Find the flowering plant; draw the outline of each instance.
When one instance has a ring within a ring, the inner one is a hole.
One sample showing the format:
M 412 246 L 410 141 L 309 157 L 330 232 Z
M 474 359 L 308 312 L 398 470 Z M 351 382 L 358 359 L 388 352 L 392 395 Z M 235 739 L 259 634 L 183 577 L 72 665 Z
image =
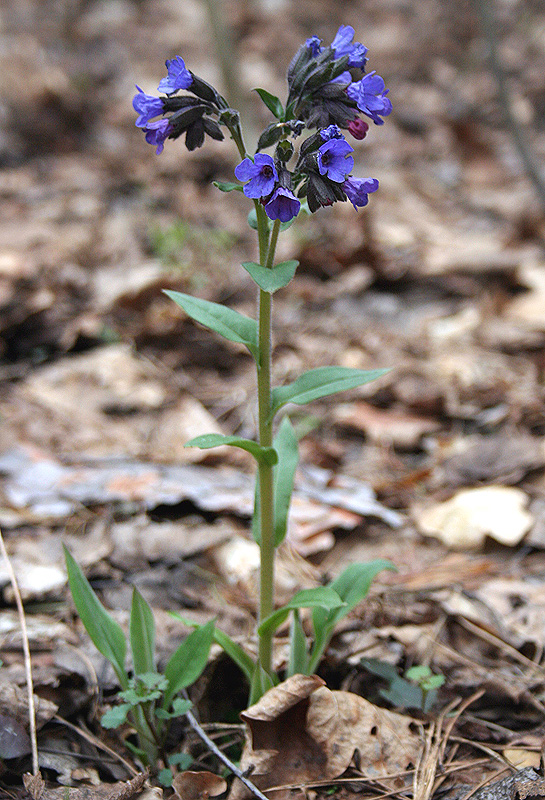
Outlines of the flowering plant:
M 256 320 L 218 304 L 173 291 L 166 292 L 192 319 L 230 340 L 247 346 L 257 366 L 257 439 L 211 434 L 199 436 L 186 444 L 204 449 L 227 444 L 250 452 L 257 464 L 253 534 L 260 547 L 260 596 L 257 627 L 258 651 L 256 660 L 220 630 L 214 629 L 214 638 L 236 662 L 250 682 L 250 703 L 279 680 L 272 667 L 274 632 L 290 617 L 291 646 L 286 675 L 314 672 L 338 622 L 362 600 L 377 572 L 392 566 L 382 559 L 366 564 L 352 564 L 331 585 L 298 592 L 285 607 L 274 609 L 274 553 L 287 534 L 289 508 L 298 458 L 297 437 L 287 415 L 275 429 L 275 415 L 288 403 L 302 404 L 362 385 L 384 374 L 386 370 L 364 370 L 330 366 L 307 371 L 290 384 L 273 387 L 271 375 L 272 295 L 292 280 L 299 262 L 292 260 L 275 263 L 278 236 L 303 210 L 311 214 L 336 202 L 350 201 L 356 210 L 367 205 L 370 194 L 378 190 L 378 179 L 353 177 L 354 149 L 345 137 L 344 130 L 355 140 L 363 140 L 370 128 L 363 115 L 379 127 L 392 108 L 382 77 L 366 72 L 367 48 L 354 40 L 354 28 L 342 25 L 330 45 L 325 46 L 317 36 L 310 37 L 298 50 L 288 68 L 286 103 L 262 88 L 255 91 L 275 118 L 260 135 L 255 154 L 247 153 L 239 114 L 215 88 L 189 70 L 180 55 L 166 61 L 167 75 L 157 86 L 161 96 L 147 95 L 139 86 L 132 102 L 138 115 L 136 123 L 160 155 L 167 140 L 184 136 L 189 151 L 202 146 L 207 136 L 221 141 L 227 129 L 242 159 L 233 172 L 239 182 L 215 183 L 224 192 L 239 191 L 254 202 L 247 221 L 257 233 L 259 260 L 241 264 L 258 286 L 258 311 Z M 299 611 L 310 608 L 311 641 L 309 645 Z M 71 588 L 85 625 L 77 597 L 80 578 L 71 564 Z M 96 631 L 96 619 L 86 615 L 90 625 Z M 138 652 L 138 627 L 132 647 Z M 263 151 L 274 147 L 272 155 Z

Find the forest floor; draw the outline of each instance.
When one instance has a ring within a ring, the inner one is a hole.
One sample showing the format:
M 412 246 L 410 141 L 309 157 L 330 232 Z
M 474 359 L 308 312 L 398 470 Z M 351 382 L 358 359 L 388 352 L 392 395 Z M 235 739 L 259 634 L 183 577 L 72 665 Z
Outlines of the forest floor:
M 545 214 L 504 120 L 476 5 L 444 0 L 251 2 L 225 0 L 251 136 L 270 121 L 251 89 L 259 85 L 282 97 L 285 71 L 295 49 L 313 33 L 330 42 L 340 24 L 352 24 L 390 90 L 394 113 L 355 147 L 356 175 L 378 177 L 381 188 L 358 213 L 342 203 L 299 221 L 280 237 L 279 257 L 301 262 L 294 281 L 274 296 L 274 376 L 277 384 L 293 380 L 305 369 L 331 364 L 392 371 L 361 389 L 288 411 L 302 440 L 288 539 L 278 556 L 277 602 L 285 602 L 295 590 L 325 583 L 352 562 L 388 558 L 398 570 L 379 574 L 367 599 L 341 624 L 318 671 L 330 689 L 350 692 L 404 719 L 396 744 L 387 744 L 373 726 L 353 724 L 351 768 L 333 778 L 277 780 L 313 797 L 389 796 L 467 798 L 487 782 L 539 764 L 545 735 Z M 0 525 L 25 603 L 39 716 L 39 750 L 46 800 L 66 797 L 131 797 L 143 787 L 118 788 L 141 769 L 116 733 L 102 729 L 99 721 L 117 686 L 76 616 L 67 587 L 62 545 L 68 547 L 115 618 L 126 627 L 133 585 L 154 608 L 160 664 L 189 631 L 169 611 L 201 623 L 212 618 L 237 641 L 248 642 L 256 616 L 256 546 L 250 535 L 253 463 L 243 454 L 185 449 L 186 440 L 208 431 L 254 436 L 254 365 L 243 348 L 194 325 L 161 291 L 168 287 L 255 314 L 254 288 L 239 262 L 255 258 L 253 231 L 246 226 L 247 200 L 240 193 L 221 194 L 211 181 L 231 181 L 238 158 L 233 142 L 209 142 L 194 154 L 172 141 L 158 157 L 134 125 L 133 84 L 154 93 L 167 59 L 181 54 L 194 73 L 222 85 L 205 5 L 197 0 L 21 0 L 0 18 Z M 501 54 L 517 126 L 540 164 L 545 158 L 545 11 L 538 1 L 495 2 Z M 7 568 L 1 563 L 2 609 L 0 615 L 0 797 L 27 797 L 20 778 L 30 769 L 21 632 Z M 231 663 L 217 652 L 191 694 L 202 724 L 240 744 L 247 688 Z M 196 768 L 221 773 L 222 765 L 185 730 L 172 751 L 190 753 Z M 419 664 L 446 679 L 428 703 L 405 671 Z M 504 800 L 545 794 L 520 783 L 506 784 Z M 281 670 L 286 631 L 280 631 L 277 660 Z

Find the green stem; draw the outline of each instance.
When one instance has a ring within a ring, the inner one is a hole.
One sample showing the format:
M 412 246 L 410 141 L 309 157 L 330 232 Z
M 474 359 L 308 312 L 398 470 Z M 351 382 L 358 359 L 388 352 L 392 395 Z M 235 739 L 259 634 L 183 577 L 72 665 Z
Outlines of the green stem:
M 259 511 L 260 525 L 260 595 L 259 618 L 260 622 L 270 615 L 274 608 L 274 565 L 275 555 L 274 532 L 274 477 L 273 466 L 260 462 L 259 469 L 260 507 Z M 257 367 L 259 443 L 264 447 L 272 447 L 271 390 L 271 353 L 272 349 L 271 332 L 272 294 L 259 290 L 259 362 Z M 273 265 L 276 245 L 281 221 L 275 221 L 267 248 L 263 246 L 265 238 L 259 227 L 269 222 L 264 214 L 265 219 L 258 219 L 261 264 L 269 268 Z M 265 673 L 272 674 L 272 644 L 273 632 L 269 631 L 259 637 L 259 662 Z

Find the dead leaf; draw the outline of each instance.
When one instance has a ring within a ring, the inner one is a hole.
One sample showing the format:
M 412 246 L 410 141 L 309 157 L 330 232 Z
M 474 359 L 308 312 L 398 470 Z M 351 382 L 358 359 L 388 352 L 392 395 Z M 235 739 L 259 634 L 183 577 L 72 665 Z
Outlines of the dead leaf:
M 0 714 L 0 759 L 10 759 L 25 755 L 31 752 L 31 746 L 30 739 L 24 725 L 19 721 L 11 716 Z
M 418 446 L 423 436 L 437 430 L 440 426 L 438 422 L 432 419 L 400 411 L 381 409 L 363 401 L 359 401 L 351 404 L 343 404 L 336 407 L 334 414 L 336 421 L 343 425 L 365 433 L 373 441 L 379 443 L 391 443 L 395 447 L 405 450 L 411 450 Z
M 521 540 L 531 527 L 534 518 L 525 509 L 528 499 L 527 495 L 517 488 L 501 486 L 488 486 L 461 491 L 448 501 L 436 504 L 415 514 L 417 525 L 424 535 L 437 537 L 448 547 L 459 549 L 482 547 L 488 535 L 503 545 L 513 546 Z
M 413 723 L 411 719 L 375 706 L 359 696 L 349 692 L 329 690 L 318 676 L 295 675 L 267 692 L 260 701 L 240 715 L 247 725 L 247 738 L 241 761 L 242 771 L 252 767 L 252 781 L 265 792 L 271 786 L 298 784 L 336 778 L 347 769 L 357 748 L 360 756 L 360 768 L 368 777 L 377 777 L 404 770 L 416 761 L 421 739 L 410 729 Z M 229 800 L 240 800 L 247 796 L 247 789 L 239 782 L 235 782 Z
M 181 800 L 208 800 L 209 797 L 214 797 L 224 793 L 227 789 L 227 784 L 225 780 L 216 774 L 206 771 L 184 771 L 173 778 L 172 787 L 177 797 L 181 798 Z
M 26 773 L 23 777 L 23 783 L 32 800 L 64 800 L 68 797 L 72 800 L 129 800 L 141 794 L 149 774 L 145 772 L 137 775 L 129 781 L 112 784 L 103 783 L 99 786 L 84 786 L 68 789 L 64 786 L 47 789 L 41 774 L 33 775 Z M 158 798 L 162 797 L 162 791 L 155 789 L 153 794 Z

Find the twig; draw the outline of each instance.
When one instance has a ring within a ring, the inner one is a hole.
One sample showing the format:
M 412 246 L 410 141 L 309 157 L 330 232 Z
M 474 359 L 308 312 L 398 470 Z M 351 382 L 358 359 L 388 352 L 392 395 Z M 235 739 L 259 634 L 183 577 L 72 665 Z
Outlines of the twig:
M 95 747 L 110 755 L 113 759 L 118 761 L 123 764 L 129 774 L 133 776 L 140 774 L 126 759 L 88 731 L 71 723 L 58 715 L 54 715 L 54 720 L 65 726 L 76 733 Z
M 186 711 L 186 717 L 190 725 L 197 734 L 207 746 L 212 753 L 217 756 L 250 791 L 260 800 L 269 800 L 233 763 L 216 745 L 203 729 L 191 711 Z
M 22 636 L 22 643 L 28 696 L 29 718 L 29 735 L 31 744 L 32 762 L 32 771 L 35 776 L 39 774 L 38 754 L 36 724 L 36 720 L 30 652 L 25 615 L 21 596 L 14 571 L 6 549 L 1 529 L 0 530 L 0 551 L 6 563 L 13 591 L 17 609 Z
M 531 150 L 527 140 L 521 131 L 521 127 L 514 115 L 504 70 L 502 66 L 498 52 L 497 29 L 492 0 L 474 0 L 477 11 L 480 17 L 483 33 L 488 45 L 488 58 L 490 69 L 496 81 L 498 97 L 506 126 L 511 135 L 524 167 L 540 199 L 542 205 L 545 210 L 545 179 Z

